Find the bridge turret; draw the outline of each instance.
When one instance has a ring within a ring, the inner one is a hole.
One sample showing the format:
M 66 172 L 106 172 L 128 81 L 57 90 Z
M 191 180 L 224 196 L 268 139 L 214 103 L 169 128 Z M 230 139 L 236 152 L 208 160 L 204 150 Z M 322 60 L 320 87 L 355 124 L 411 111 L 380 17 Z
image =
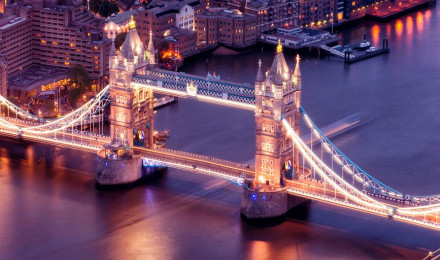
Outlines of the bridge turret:
M 281 43 L 279 41 L 276 51 L 275 58 L 264 79 L 261 73 L 260 62 L 255 84 L 255 97 L 256 109 L 255 113 L 256 131 L 255 176 L 251 187 L 245 189 L 242 197 L 241 212 L 246 218 L 265 218 L 283 215 L 287 210 L 287 195 L 285 191 L 285 178 L 292 178 L 294 169 L 298 171 L 298 153 L 294 153 L 291 140 L 287 137 L 286 132 L 282 124 L 282 117 L 286 118 L 289 123 L 299 132 L 300 73 L 298 59 L 295 71 L 290 69 L 283 55 Z
M 145 52 L 145 56 L 147 60 L 148 60 L 150 65 L 155 65 L 157 64 L 156 59 L 156 51 L 154 47 L 153 40 L 153 36 L 151 28 L 150 30 L 149 37 L 149 41 L 147 49 Z
M 120 184 L 135 181 L 141 177 L 139 156 L 133 153 L 134 140 L 138 141 L 146 136 L 146 141 L 141 143 L 146 146 L 151 147 L 153 142 L 153 96 L 152 91 L 148 91 L 132 87 L 131 83 L 136 70 L 143 68 L 146 64 L 144 47 L 137 33 L 135 23 L 132 16 L 129 26 L 129 30 L 118 55 L 113 45 L 110 54 L 110 95 L 111 99 L 110 112 L 110 132 L 111 142 L 105 145 L 103 150 L 99 154 L 99 165 L 96 179 L 99 184 L 105 185 Z

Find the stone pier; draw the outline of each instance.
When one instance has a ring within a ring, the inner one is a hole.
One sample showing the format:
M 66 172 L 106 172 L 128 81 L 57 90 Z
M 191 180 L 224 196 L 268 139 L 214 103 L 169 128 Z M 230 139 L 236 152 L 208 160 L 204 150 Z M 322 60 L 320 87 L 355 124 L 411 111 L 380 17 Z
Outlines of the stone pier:
M 106 157 L 103 148 L 98 154 L 98 161 L 96 174 L 95 179 L 98 184 L 104 186 L 126 184 L 132 183 L 142 178 L 142 158 L 138 155 L 134 154 L 131 158 L 112 158 Z

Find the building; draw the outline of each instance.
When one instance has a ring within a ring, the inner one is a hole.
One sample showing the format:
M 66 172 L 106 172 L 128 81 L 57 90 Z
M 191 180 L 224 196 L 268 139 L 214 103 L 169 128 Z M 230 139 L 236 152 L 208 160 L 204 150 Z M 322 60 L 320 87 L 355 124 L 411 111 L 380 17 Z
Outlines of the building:
M 253 0 L 249 1 L 243 0 L 232 0 L 228 2 L 228 7 L 231 8 L 238 9 L 244 13 L 247 14 L 253 15 L 257 17 L 257 32 L 259 36 L 261 33 L 273 30 L 284 25 L 295 26 L 299 25 L 298 18 L 298 12 L 299 0 Z
M 8 77 L 18 72 L 31 64 L 38 64 L 44 66 L 51 66 L 68 69 L 77 64 L 83 65 L 93 80 L 93 87 L 99 88 L 106 84 L 108 79 L 108 56 L 111 41 L 104 36 L 103 29 L 103 20 L 95 18 L 85 7 L 82 0 L 64 1 L 58 3 L 38 0 L 25 1 L 27 2 L 18 1 L 7 6 L 3 17 L 0 21 L 0 55 L 6 64 L 6 69 Z M 4 73 L 4 66 L 0 66 L 0 74 Z M 2 94 L 8 86 L 2 85 Z
M 230 47 L 243 48 L 255 44 L 257 40 L 257 28 L 256 26 L 257 20 L 255 16 L 246 14 L 242 14 L 239 10 L 234 10 L 223 8 L 211 8 L 196 15 L 196 21 L 197 41 L 199 45 L 213 45 L 219 43 Z
M 302 26 L 307 28 L 320 27 L 328 25 L 332 23 L 335 15 L 335 3 L 333 0 L 305 0 L 301 2 L 299 8 L 299 19 Z
M 176 27 L 190 30 L 194 30 L 194 13 L 195 15 L 194 8 L 190 5 L 186 5 L 188 4 L 184 5 L 176 15 Z
M 171 28 L 166 34 L 165 40 L 168 40 L 174 44 L 176 46 L 172 49 L 184 58 L 189 56 L 195 52 L 196 50 L 197 37 L 197 33 L 195 31 L 179 28 Z
M 205 4 L 199 0 L 165 1 L 155 1 L 153 0 L 143 12 L 138 13 L 134 16 L 137 26 L 137 30 L 142 41 L 146 43 L 149 39 L 149 33 L 151 29 L 153 33 L 153 37 L 161 39 L 165 37 L 164 32 L 175 27 L 190 28 L 194 22 L 192 22 L 194 15 L 206 9 Z
M 128 32 L 129 28 L 129 24 L 131 20 L 131 17 L 136 15 L 137 13 L 142 12 L 146 9 L 142 8 L 138 8 L 140 9 L 130 10 L 116 14 L 112 14 L 110 17 L 106 18 L 105 23 L 104 30 L 108 39 L 115 39 L 116 35 L 123 32 Z

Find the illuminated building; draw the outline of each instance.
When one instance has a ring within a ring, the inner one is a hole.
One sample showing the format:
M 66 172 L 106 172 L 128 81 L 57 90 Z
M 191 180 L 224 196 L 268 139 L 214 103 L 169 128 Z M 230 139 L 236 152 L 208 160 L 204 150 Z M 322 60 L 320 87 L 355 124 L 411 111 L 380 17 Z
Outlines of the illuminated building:
M 110 17 L 106 18 L 105 23 L 104 30 L 106 34 L 107 38 L 111 39 L 115 38 L 117 34 L 124 32 L 128 32 L 129 28 L 129 22 L 131 21 L 131 17 L 136 15 L 138 13 L 144 11 L 144 8 L 140 8 L 135 10 L 130 10 L 110 16 Z
M 306 27 L 306 28 L 321 27 L 331 24 L 333 20 L 335 9 L 335 2 L 332 0 L 304 0 L 300 1 L 299 8 L 299 17 L 300 25 Z
M 198 34 L 194 31 L 190 31 L 186 29 L 177 28 L 173 28 L 168 31 L 167 32 L 168 36 L 165 37 L 165 40 L 173 40 L 177 42 L 177 44 L 173 50 L 177 53 L 179 53 L 182 57 L 186 57 L 194 53 L 196 49 L 197 35 Z
M 248 1 L 244 0 L 232 0 L 227 3 L 229 8 L 239 9 L 241 11 L 246 14 L 254 15 L 257 19 L 257 34 L 275 29 L 278 27 L 285 25 L 295 26 L 298 25 L 298 0 L 252 0 Z
M 149 35 L 150 29 L 153 33 L 153 37 L 161 39 L 165 37 L 164 32 L 176 27 L 182 28 L 191 29 L 194 23 L 194 15 L 206 9 L 206 5 L 200 0 L 184 0 L 180 1 L 152 1 L 149 5 L 147 9 L 134 15 L 134 18 L 136 22 L 139 35 L 143 42 L 147 42 L 149 39 Z
M 82 1 L 77 0 L 65 5 L 57 5 L 56 3 L 33 0 L 25 3 L 20 1 L 10 4 L 6 7 L 4 16 L 0 21 L 0 54 L 6 63 L 8 76 L 13 75 L 31 64 L 37 64 L 45 66 L 52 66 L 62 68 L 70 68 L 77 64 L 83 65 L 92 79 L 95 87 L 100 87 L 106 84 L 108 72 L 108 55 L 111 41 L 103 36 L 103 21 L 94 17 L 85 7 Z M 2 91 L 8 86 L 2 85 Z
M 243 14 L 238 10 L 234 10 L 222 8 L 212 8 L 196 15 L 196 20 L 197 42 L 201 45 L 213 45 L 219 43 L 227 46 L 241 48 L 255 44 L 257 40 L 257 34 L 256 17 L 252 15 Z

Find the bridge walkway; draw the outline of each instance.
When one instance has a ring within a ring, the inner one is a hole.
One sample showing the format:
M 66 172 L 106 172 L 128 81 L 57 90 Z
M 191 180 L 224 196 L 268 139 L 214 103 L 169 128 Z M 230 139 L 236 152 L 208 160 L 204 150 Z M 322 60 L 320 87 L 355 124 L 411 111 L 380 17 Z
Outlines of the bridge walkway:
M 169 166 L 186 170 L 215 176 L 228 179 L 233 179 L 237 180 L 247 178 L 253 178 L 255 173 L 254 167 L 247 164 L 238 163 L 204 155 L 190 153 L 166 148 L 152 149 L 151 148 L 135 147 L 134 151 L 149 159 L 156 160 L 164 166 Z

